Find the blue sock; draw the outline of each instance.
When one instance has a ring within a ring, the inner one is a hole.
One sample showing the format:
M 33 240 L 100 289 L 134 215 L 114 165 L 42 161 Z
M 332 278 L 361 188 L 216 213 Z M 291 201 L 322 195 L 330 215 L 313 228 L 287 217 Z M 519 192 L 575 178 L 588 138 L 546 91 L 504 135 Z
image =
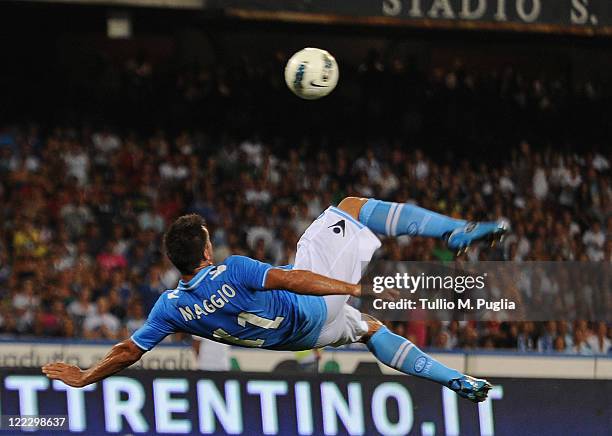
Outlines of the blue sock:
M 434 381 L 448 387 L 451 380 L 464 376 L 456 370 L 447 367 L 423 352 L 412 343 L 406 339 L 391 332 L 387 328 L 383 326 L 374 334 L 366 344 L 368 348 L 380 361 L 393 368 L 404 373 Z
M 359 221 L 376 233 L 388 236 L 409 235 L 417 235 L 440 238 L 459 227 L 466 225 L 468 221 L 451 218 L 408 203 L 393 203 L 374 199 L 370 199 L 362 206 L 359 216 Z

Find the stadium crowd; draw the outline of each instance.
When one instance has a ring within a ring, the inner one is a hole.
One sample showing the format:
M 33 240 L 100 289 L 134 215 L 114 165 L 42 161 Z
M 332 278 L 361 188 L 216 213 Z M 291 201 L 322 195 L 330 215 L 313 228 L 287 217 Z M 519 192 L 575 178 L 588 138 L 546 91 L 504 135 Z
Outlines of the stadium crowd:
M 298 237 L 323 209 L 350 194 L 415 203 L 442 213 L 472 220 L 507 218 L 514 228 L 503 244 L 488 250 L 473 249 L 467 256 L 470 260 L 571 261 L 612 263 L 612 187 L 610 150 L 592 146 L 575 149 L 566 145 L 552 146 L 540 136 L 553 131 L 566 103 L 559 85 L 526 84 L 513 75 L 514 90 L 500 88 L 494 100 L 512 99 L 512 110 L 523 114 L 510 119 L 546 118 L 534 140 L 516 140 L 512 149 L 473 154 L 469 159 L 449 145 L 458 124 L 471 124 L 456 118 L 474 97 L 469 92 L 476 80 L 471 74 L 433 72 L 439 91 L 421 97 L 432 105 L 445 104 L 447 117 L 429 143 L 418 145 L 382 135 L 348 145 L 329 137 L 303 136 L 299 141 L 281 136 L 255 135 L 205 134 L 197 130 L 158 130 L 147 135 L 122 129 L 82 127 L 40 128 L 33 124 L 0 128 L 0 333 L 4 335 L 113 339 L 125 337 L 142 325 L 150 308 L 163 290 L 175 288 L 179 275 L 161 252 L 161 236 L 166 226 L 184 212 L 198 213 L 207 218 L 217 261 L 231 254 L 243 254 L 274 264 L 292 263 Z M 609 353 L 612 328 L 604 322 L 404 322 L 390 323 L 392 328 L 421 346 L 443 348 L 502 348 L 526 351 L 552 351 L 581 354 Z M 408 237 L 385 241 L 378 258 L 397 260 L 448 260 L 454 258 L 442 241 Z M 426 107 L 408 109 L 397 122 L 418 132 L 430 128 Z M 369 59 L 357 70 L 364 96 L 373 93 L 374 76 L 382 71 L 375 59 Z M 379 101 L 367 97 L 363 112 L 384 124 Z M 196 100 L 197 90 L 186 91 L 193 76 L 187 75 L 176 83 L 186 99 Z M 581 92 L 585 99 L 598 100 L 594 86 L 586 84 Z M 231 94 L 231 85 L 217 83 L 218 97 Z M 485 133 L 497 129 L 497 124 L 481 129 L 485 140 L 494 140 Z M 134 68 L 132 75 L 147 75 L 150 70 Z M 460 137 L 463 144 L 475 136 L 475 131 Z M 514 130 L 512 123 L 506 119 L 505 131 Z M 195 75 L 202 82 L 209 76 Z M 557 116 L 547 113 L 557 107 Z M 135 80 L 136 89 L 145 85 Z

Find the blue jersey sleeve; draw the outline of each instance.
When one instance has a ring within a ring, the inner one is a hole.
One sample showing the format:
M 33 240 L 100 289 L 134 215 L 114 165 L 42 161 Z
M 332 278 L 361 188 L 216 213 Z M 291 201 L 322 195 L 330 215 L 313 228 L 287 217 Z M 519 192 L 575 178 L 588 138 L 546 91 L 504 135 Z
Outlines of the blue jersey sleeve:
M 140 348 L 145 351 L 149 351 L 165 338 L 168 335 L 174 333 L 175 329 L 168 320 L 164 300 L 166 293 L 163 293 L 158 299 L 151 311 L 144 325 L 137 330 L 131 337 L 131 340 Z
M 229 258 L 227 263 L 232 275 L 233 279 L 237 282 L 242 284 L 246 287 L 253 290 L 261 290 L 265 289 L 265 281 L 268 271 L 274 267 L 272 265 L 255 260 L 248 257 L 235 255 Z

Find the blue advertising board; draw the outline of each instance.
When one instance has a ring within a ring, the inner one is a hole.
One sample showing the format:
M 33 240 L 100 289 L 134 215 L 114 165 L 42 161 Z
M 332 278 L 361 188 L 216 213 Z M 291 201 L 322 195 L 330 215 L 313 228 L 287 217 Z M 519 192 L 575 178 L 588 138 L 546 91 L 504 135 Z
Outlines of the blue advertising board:
M 36 370 L 0 369 L 0 411 L 3 417 L 1 434 L 24 434 L 25 430 L 10 426 L 7 417 L 48 416 L 65 418 L 64 426 L 26 429 L 33 434 L 63 435 L 68 434 L 99 435 L 112 434 L 246 434 L 315 435 L 324 434 L 401 435 L 405 434 L 428 435 L 609 435 L 612 418 L 612 380 L 495 379 L 490 400 L 477 405 L 461 399 L 448 389 L 413 377 L 346 375 L 335 374 L 315 376 L 294 374 L 230 373 L 215 373 L 192 371 L 129 370 L 84 389 L 68 388 L 60 382 L 49 380 Z

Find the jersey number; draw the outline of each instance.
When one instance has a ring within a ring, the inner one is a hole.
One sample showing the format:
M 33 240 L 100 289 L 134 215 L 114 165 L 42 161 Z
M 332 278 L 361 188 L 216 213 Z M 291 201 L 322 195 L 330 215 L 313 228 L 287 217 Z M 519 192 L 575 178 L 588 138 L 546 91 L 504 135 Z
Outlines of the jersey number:
M 273 319 L 264 318 L 248 312 L 241 312 L 237 318 L 237 322 L 240 326 L 245 327 L 247 323 L 251 324 L 258 327 L 266 329 L 277 329 L 285 317 L 277 317 Z M 213 332 L 213 336 L 226 342 L 238 345 L 250 347 L 262 347 L 265 341 L 262 339 L 241 339 L 231 335 L 224 330 L 219 328 Z

